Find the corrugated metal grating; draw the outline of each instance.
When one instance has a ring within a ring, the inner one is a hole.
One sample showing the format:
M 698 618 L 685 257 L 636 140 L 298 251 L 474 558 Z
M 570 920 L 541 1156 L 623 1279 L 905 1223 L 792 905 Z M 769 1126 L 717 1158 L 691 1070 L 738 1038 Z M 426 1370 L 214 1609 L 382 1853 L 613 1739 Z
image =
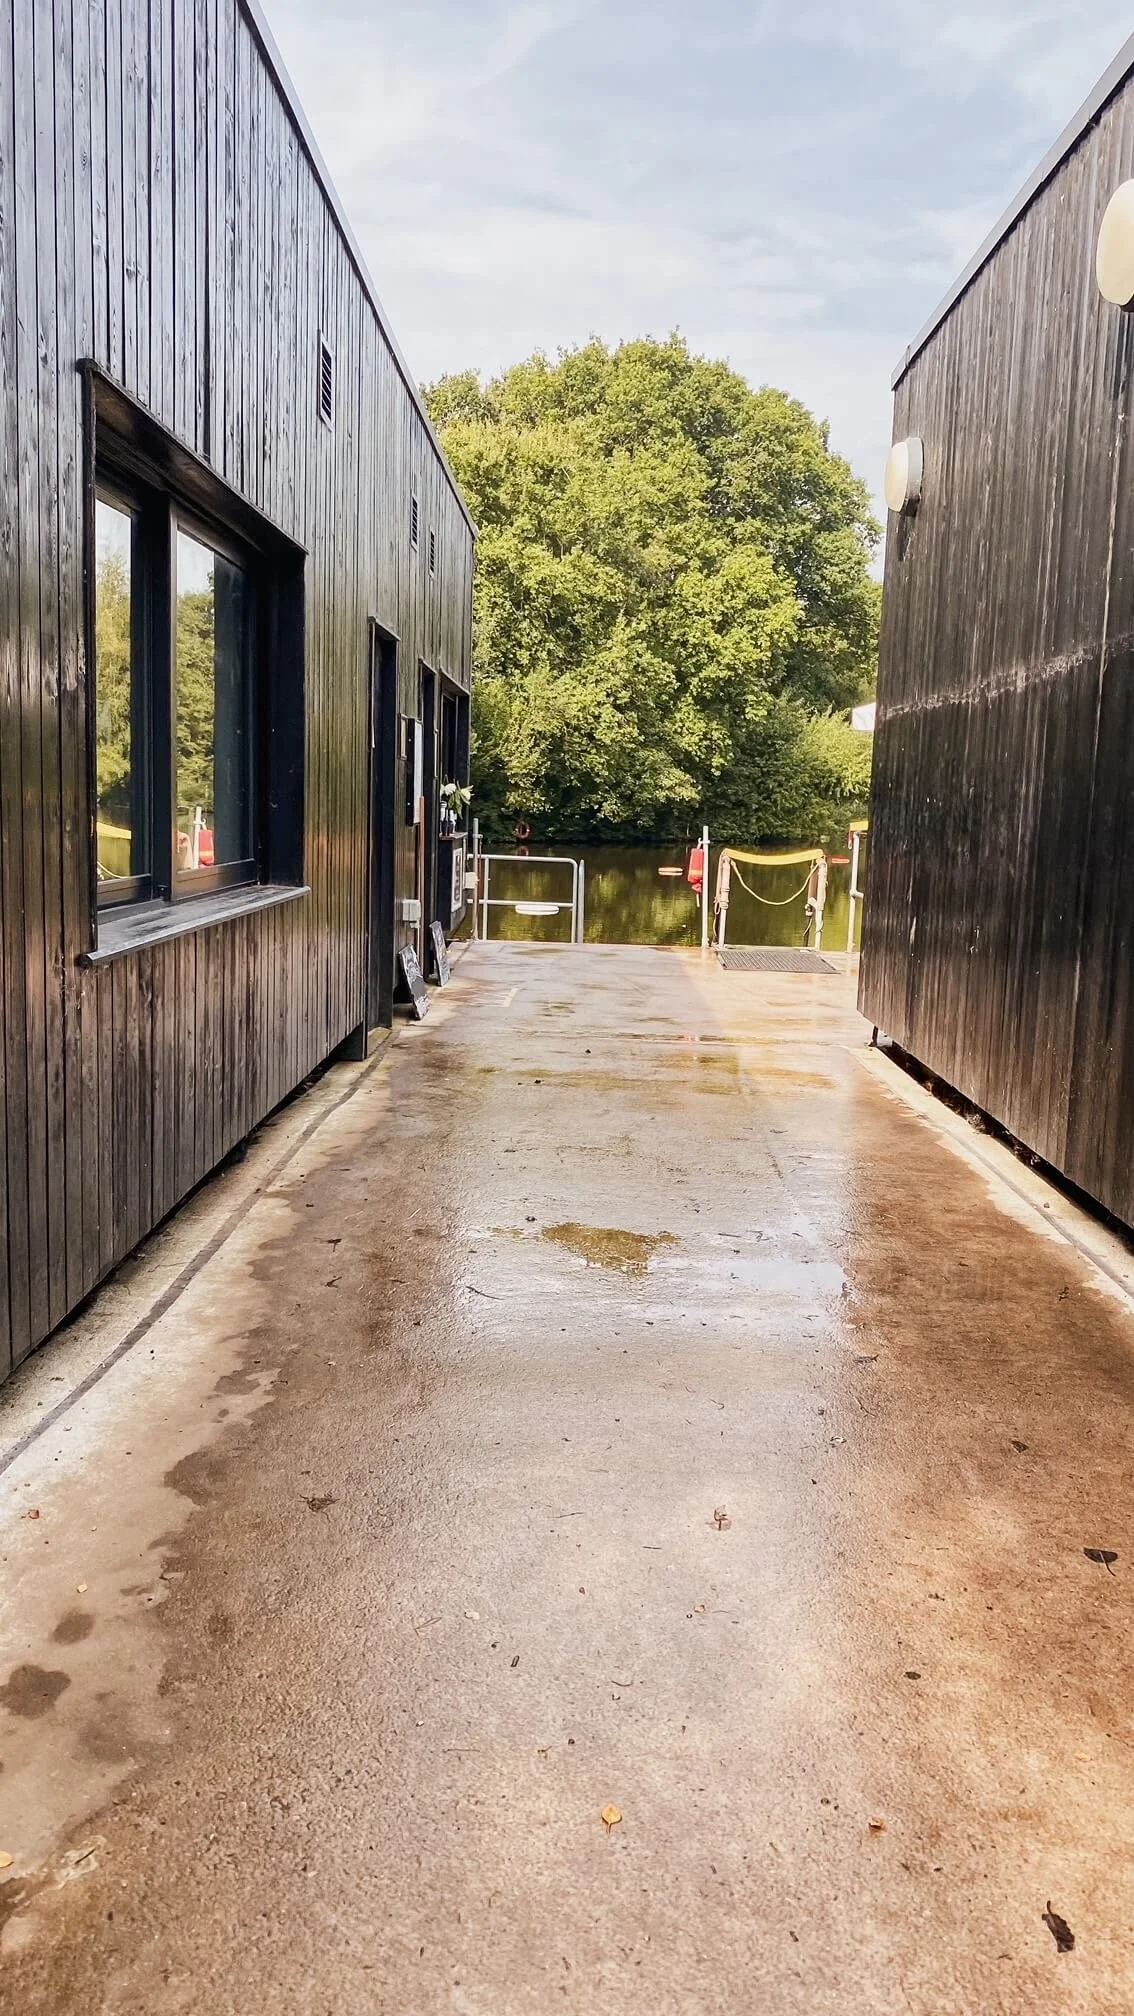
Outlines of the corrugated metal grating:
M 721 964 L 727 970 L 758 972 L 797 973 L 834 973 L 837 969 L 819 954 L 809 949 L 776 947 L 732 947 L 726 946 L 716 951 Z

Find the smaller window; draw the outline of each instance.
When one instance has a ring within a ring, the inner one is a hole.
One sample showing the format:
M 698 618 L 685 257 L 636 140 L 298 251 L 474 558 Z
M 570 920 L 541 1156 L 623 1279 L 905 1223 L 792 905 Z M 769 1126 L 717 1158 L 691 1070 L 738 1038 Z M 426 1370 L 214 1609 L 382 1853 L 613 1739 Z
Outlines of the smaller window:
M 329 426 L 333 424 L 334 410 L 334 360 L 332 351 L 324 339 L 320 338 L 319 351 L 319 410 L 321 419 Z
M 434 574 L 436 570 L 436 539 L 434 531 L 431 530 L 429 536 L 429 568 L 430 574 Z
M 416 549 L 419 542 L 419 507 L 417 498 L 415 494 L 411 500 L 411 519 L 410 523 L 411 537 L 411 547 Z
M 98 492 L 95 505 L 95 647 L 99 674 L 95 723 L 96 745 L 96 855 L 100 902 L 131 900 L 148 893 L 148 859 L 146 748 L 146 691 L 139 647 L 141 600 L 136 579 L 139 533 L 137 514 L 126 501 Z
M 176 835 L 175 872 L 179 884 L 254 879 L 255 871 L 254 774 L 256 637 L 254 589 L 249 569 L 233 555 L 178 526 L 176 537 L 173 689 Z

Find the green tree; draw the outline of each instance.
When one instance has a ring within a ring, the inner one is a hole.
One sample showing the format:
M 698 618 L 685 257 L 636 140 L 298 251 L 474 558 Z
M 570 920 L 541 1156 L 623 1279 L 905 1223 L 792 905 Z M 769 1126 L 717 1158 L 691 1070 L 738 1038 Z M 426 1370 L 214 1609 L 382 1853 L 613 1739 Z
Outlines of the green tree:
M 526 816 L 549 834 L 630 839 L 681 836 L 704 816 L 721 835 L 738 841 L 815 832 L 859 808 L 865 792 L 870 749 L 842 717 L 873 685 L 880 591 L 867 572 L 878 535 L 864 487 L 829 449 L 826 429 L 796 401 L 771 388 L 755 391 L 725 364 L 691 356 L 682 338 L 590 344 L 552 361 L 538 355 L 486 384 L 470 371 L 445 378 L 426 392 L 430 410 L 480 529 L 475 611 L 474 780 L 481 819 L 497 833 Z
M 112 550 L 99 556 L 95 588 L 95 659 L 97 674 L 96 790 L 100 816 L 128 827 L 130 822 L 131 728 L 131 611 L 130 585 L 126 561 L 119 552 Z

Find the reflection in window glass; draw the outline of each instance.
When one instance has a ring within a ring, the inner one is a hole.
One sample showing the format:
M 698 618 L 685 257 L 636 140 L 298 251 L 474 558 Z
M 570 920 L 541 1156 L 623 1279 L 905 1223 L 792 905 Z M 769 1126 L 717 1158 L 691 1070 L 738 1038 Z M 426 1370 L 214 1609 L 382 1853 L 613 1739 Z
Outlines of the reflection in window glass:
M 176 657 L 174 683 L 176 730 L 176 843 L 178 872 L 187 873 L 247 861 L 252 857 L 252 727 L 253 607 L 251 584 L 244 569 L 179 528 L 176 563 Z
M 96 854 L 98 880 L 102 884 L 140 872 L 139 843 L 135 813 L 135 729 L 133 695 L 132 517 L 100 496 L 95 505 Z

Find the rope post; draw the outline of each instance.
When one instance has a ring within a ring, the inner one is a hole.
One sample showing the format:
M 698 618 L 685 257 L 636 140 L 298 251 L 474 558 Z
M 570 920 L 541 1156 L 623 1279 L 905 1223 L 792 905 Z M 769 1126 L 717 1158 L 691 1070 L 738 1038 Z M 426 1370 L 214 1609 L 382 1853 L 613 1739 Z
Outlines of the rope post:
M 815 865 L 813 872 L 813 890 L 809 896 L 808 909 L 814 922 L 814 949 L 818 952 L 821 948 L 828 875 L 828 865 L 825 855 Z
M 728 849 L 722 851 L 719 861 L 716 896 L 716 905 L 717 925 L 716 944 L 718 948 L 724 947 L 730 888 L 732 863 Z

